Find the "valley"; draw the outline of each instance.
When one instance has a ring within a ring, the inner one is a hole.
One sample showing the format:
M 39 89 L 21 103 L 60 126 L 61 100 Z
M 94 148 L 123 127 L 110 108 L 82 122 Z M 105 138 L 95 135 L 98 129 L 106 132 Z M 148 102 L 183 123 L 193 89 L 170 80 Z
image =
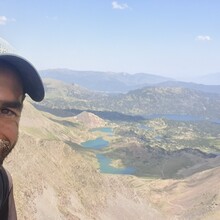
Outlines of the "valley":
M 45 80 L 46 98 L 43 102 L 36 105 L 39 109 L 48 111 L 59 116 L 70 116 L 74 114 L 78 114 L 83 111 L 89 111 L 99 116 L 109 120 L 120 120 L 135 119 L 132 121 L 141 120 L 152 115 L 171 115 L 188 116 L 205 119 L 214 120 L 218 120 L 220 117 L 219 105 L 220 107 L 220 96 L 218 92 L 214 93 L 185 87 L 178 87 L 159 85 L 133 90 L 126 93 L 110 93 L 93 91 L 76 84 L 69 84 L 56 80 Z
M 161 108 L 156 111 L 157 105 L 153 105 L 134 112 L 132 106 L 136 99 L 139 106 L 143 100 L 136 96 L 129 96 L 133 93 L 116 96 L 103 93 L 94 93 L 75 85 L 59 86 L 60 82 L 56 82 L 56 90 L 52 82 L 46 98 L 42 105 L 33 105 L 28 99 L 25 103 L 20 128 L 20 140 L 8 158 L 5 165 L 13 176 L 15 196 L 19 219 L 83 219 L 114 219 L 168 219 L 218 219 L 220 211 L 219 171 L 220 167 L 220 125 L 217 110 L 219 110 L 217 95 L 206 94 L 203 98 L 197 93 L 190 91 L 191 98 L 184 95 L 186 90 L 179 89 L 171 90 L 154 90 L 156 96 L 144 95 L 142 99 L 149 100 L 147 107 L 162 92 L 162 97 L 168 100 L 166 107 Z M 213 102 L 214 108 L 201 111 L 199 115 L 187 110 L 189 102 L 185 103 L 187 99 L 196 103 L 206 99 L 207 103 Z M 179 90 L 179 98 L 175 97 L 183 108 L 172 110 L 171 101 L 176 94 Z M 118 104 L 112 100 L 119 100 L 120 96 L 123 100 Z M 124 95 L 129 102 L 123 102 Z M 128 103 L 125 109 L 124 103 Z M 97 102 L 101 104 L 96 106 Z
M 10 219 L 17 212 L 17 220 L 220 220 L 220 36 L 220 1 L 167 1 L 97 0 L 9 1 L 5 0 L 0 3 L 0 145 L 1 158 L 0 205 L 0 220 Z M 10 174 L 14 183 L 11 187 Z M 15 200 L 15 208 L 11 197 Z

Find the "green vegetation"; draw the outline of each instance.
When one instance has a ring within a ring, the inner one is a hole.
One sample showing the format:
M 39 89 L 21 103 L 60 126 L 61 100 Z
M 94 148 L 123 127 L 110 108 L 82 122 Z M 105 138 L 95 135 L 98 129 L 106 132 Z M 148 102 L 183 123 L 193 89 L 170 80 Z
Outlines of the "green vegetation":
M 59 134 L 64 139 L 69 137 L 72 128 L 80 130 L 78 137 L 82 142 L 91 139 L 95 139 L 101 136 L 110 143 L 109 147 L 102 149 L 82 149 L 78 144 L 72 143 L 69 139 L 68 142 L 74 150 L 92 153 L 90 155 L 102 154 L 108 158 L 112 159 L 117 166 L 131 167 L 135 169 L 135 175 L 143 177 L 165 178 L 181 178 L 192 174 L 219 165 L 214 160 L 215 156 L 220 153 L 220 124 L 210 121 L 220 119 L 220 96 L 214 93 L 210 94 L 179 87 L 149 87 L 129 92 L 126 94 L 109 94 L 92 92 L 73 84 L 64 85 L 50 81 L 46 85 L 46 99 L 38 108 L 63 117 L 77 115 L 85 110 L 94 114 L 105 120 L 110 126 L 114 127 L 114 136 L 108 136 L 99 132 L 94 132 L 90 129 L 85 129 L 80 123 L 64 119 L 51 119 L 66 128 Z M 169 120 L 159 115 L 163 115 L 193 116 L 192 120 Z M 155 115 L 155 118 L 145 120 L 148 115 Z
M 115 160 L 120 160 L 125 167 L 132 167 L 136 170 L 135 175 L 144 177 L 165 178 L 181 178 L 216 165 L 211 165 L 206 161 L 212 161 L 215 157 L 215 153 L 220 153 L 220 136 L 220 124 L 216 124 L 211 122 L 181 122 L 159 119 L 145 121 L 143 124 L 137 123 L 121 123 L 115 130 L 116 135 L 120 138 L 111 143 L 111 148 L 103 152 L 104 155 Z
M 109 94 L 90 91 L 74 84 L 65 84 L 61 82 L 57 83 L 50 81 L 45 84 L 46 90 L 46 99 L 39 105 L 52 109 L 73 110 L 81 110 L 96 111 L 97 113 L 104 112 L 111 114 L 113 112 L 127 115 L 144 116 L 156 114 L 166 114 L 185 115 L 189 115 L 198 117 L 216 119 L 220 118 L 220 113 L 219 109 L 220 103 L 220 94 L 206 93 L 190 89 L 178 87 L 148 87 L 132 91 L 125 94 Z M 118 115 L 115 120 L 119 120 L 124 115 Z M 114 120 L 113 118 L 107 118 L 110 120 Z

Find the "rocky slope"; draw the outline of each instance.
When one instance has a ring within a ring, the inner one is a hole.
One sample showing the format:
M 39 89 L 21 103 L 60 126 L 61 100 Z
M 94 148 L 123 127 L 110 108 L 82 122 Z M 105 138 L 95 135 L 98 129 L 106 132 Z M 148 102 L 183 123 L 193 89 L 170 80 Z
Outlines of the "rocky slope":
M 13 176 L 15 196 L 18 214 L 18 219 L 49 220 L 59 220 L 64 219 L 71 220 L 80 219 L 84 220 L 97 219 L 97 220 L 138 219 L 218 219 L 220 212 L 220 167 L 208 170 L 194 175 L 185 179 L 179 180 L 143 179 L 132 176 L 111 175 L 101 174 L 98 170 L 98 164 L 95 156 L 92 152 L 84 150 L 79 144 L 87 139 L 94 138 L 92 133 L 87 132 L 90 128 L 85 125 L 95 118 L 93 125 L 103 122 L 95 116 L 84 113 L 77 118 L 61 118 L 48 114 L 37 111 L 30 103 L 26 102 L 21 121 L 19 142 L 4 164 Z
M 26 103 L 21 122 L 21 129 L 19 142 L 7 160 L 5 164 L 7 168 L 11 172 L 14 182 L 15 197 L 18 214 L 18 219 L 49 219 L 53 220 L 64 219 L 150 219 L 156 216 L 158 219 L 162 218 L 161 214 L 150 203 L 146 197 L 138 196 L 138 192 L 129 183 L 126 177 L 100 174 L 97 170 L 97 161 L 93 155 L 77 148 L 77 143 L 87 136 L 82 134 L 80 128 L 69 129 L 60 123 L 58 123 L 59 119 L 52 116 L 43 114 L 37 111 L 28 103 Z M 67 141 L 75 141 L 76 149 L 72 148 L 64 142 Z

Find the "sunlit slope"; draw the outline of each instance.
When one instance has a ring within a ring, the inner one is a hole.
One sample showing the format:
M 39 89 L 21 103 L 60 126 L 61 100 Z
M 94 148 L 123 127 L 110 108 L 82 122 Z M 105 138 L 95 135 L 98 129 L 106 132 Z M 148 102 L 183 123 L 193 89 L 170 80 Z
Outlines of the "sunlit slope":
M 78 121 L 73 122 L 70 120 L 65 120 L 46 113 L 42 113 L 34 108 L 29 102 L 25 102 L 24 109 L 22 113 L 22 115 L 20 123 L 20 128 L 21 134 L 26 134 L 33 137 L 33 138 L 41 140 L 51 140 L 72 141 L 78 143 L 81 141 L 81 133 L 80 132 L 82 128 L 81 127 L 77 122 Z M 68 124 L 72 126 L 70 130 L 68 126 L 65 126 L 65 123 L 70 123 Z M 85 135 L 82 139 L 86 137 L 86 133 L 83 134 Z
M 141 195 L 138 190 L 132 187 L 127 177 L 100 174 L 98 171 L 98 165 L 95 156 L 91 153 L 85 151 L 82 147 L 78 145 L 81 141 L 91 137 L 87 137 L 85 125 L 80 125 L 76 118 L 68 118 L 64 120 L 51 115 L 42 113 L 38 111 L 29 103 L 25 103 L 20 129 L 20 138 L 18 143 L 6 162 L 6 166 L 10 171 L 13 177 L 15 196 L 18 213 L 18 219 L 52 219 L 112 219 L 136 219 L 163 219 L 159 211 L 150 202 L 147 197 Z
M 171 216 L 175 219 L 200 220 L 218 220 L 220 215 L 220 183 L 219 185 L 220 177 L 220 167 L 212 169 L 195 174 L 192 176 L 181 181 L 171 180 L 161 181 L 163 180 L 153 181 L 149 184 L 149 182 L 146 182 L 146 185 L 141 185 L 143 193 L 151 189 L 151 201 L 158 205 L 164 213 Z
M 13 177 L 16 203 L 18 212 L 18 219 L 47 219 L 51 220 L 58 219 L 98 219 L 102 220 L 135 219 L 200 219 L 209 220 L 218 219 L 220 212 L 220 169 L 219 167 L 195 174 L 187 178 L 179 180 L 167 179 L 168 180 L 156 179 L 144 179 L 131 176 L 109 175 L 99 173 L 97 160 L 92 152 L 86 150 L 79 145 L 83 140 L 94 138 L 93 134 L 88 131 L 90 122 L 94 117 L 93 127 L 102 125 L 103 121 L 96 116 L 90 115 L 85 112 L 78 116 L 63 119 L 52 115 L 43 113 L 35 109 L 30 103 L 26 102 L 21 122 L 19 141 L 12 153 L 8 158 L 5 165 L 10 171 Z

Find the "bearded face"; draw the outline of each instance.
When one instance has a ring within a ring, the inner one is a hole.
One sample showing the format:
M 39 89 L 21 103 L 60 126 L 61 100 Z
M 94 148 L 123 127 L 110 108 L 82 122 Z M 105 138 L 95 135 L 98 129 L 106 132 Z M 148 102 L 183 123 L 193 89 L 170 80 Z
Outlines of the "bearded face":
M 17 141 L 18 137 L 19 122 L 22 109 L 23 99 L 24 96 L 22 84 L 20 80 L 14 71 L 10 69 L 6 66 L 0 66 L 0 164 L 1 166 L 4 160 L 11 151 L 15 145 Z
M 1 166 L 4 160 L 11 151 L 13 148 L 13 146 L 11 146 L 10 142 L 2 139 L 0 139 L 0 164 Z

